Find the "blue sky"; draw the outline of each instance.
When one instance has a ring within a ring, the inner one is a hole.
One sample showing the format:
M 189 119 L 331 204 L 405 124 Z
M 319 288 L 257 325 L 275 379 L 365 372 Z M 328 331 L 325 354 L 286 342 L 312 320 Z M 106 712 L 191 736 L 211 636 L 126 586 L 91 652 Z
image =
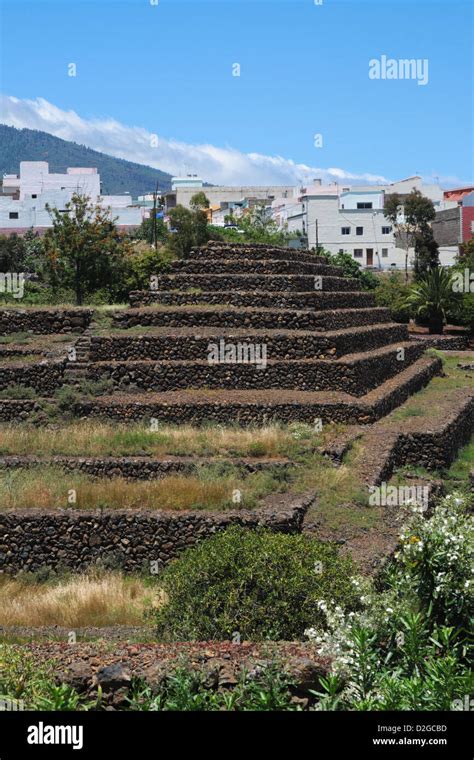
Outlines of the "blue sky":
M 473 180 L 472 2 L 417 0 L 324 0 L 320 6 L 309 0 L 160 0 L 156 6 L 148 0 L 34 0 L 2 0 L 2 67 L 0 90 L 18 101 L 8 101 L 1 120 L 20 126 L 36 127 L 130 159 L 163 166 L 166 170 L 208 172 L 206 179 L 250 180 L 280 178 L 308 171 L 337 169 L 345 176 L 376 176 L 395 179 L 418 172 L 427 177 L 439 176 L 444 184 Z M 382 57 L 428 59 L 430 81 L 423 87 L 413 80 L 375 81 L 368 77 L 369 60 Z M 157 135 L 162 144 L 148 150 L 148 134 Z M 71 61 L 77 65 L 77 76 L 69 77 L 66 68 Z M 323 148 L 314 147 L 314 134 L 322 134 Z M 240 78 L 232 76 L 232 64 L 241 64 Z M 207 144 L 206 156 L 196 148 Z M 75 126 L 70 110 L 80 117 Z

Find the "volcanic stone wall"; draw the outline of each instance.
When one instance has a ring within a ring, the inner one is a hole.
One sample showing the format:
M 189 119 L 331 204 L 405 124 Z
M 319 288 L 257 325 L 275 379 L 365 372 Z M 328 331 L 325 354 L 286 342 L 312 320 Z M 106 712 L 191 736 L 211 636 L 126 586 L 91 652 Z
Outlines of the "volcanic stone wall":
M 319 291 L 301 292 L 276 291 L 266 292 L 261 283 L 254 292 L 218 291 L 220 290 L 199 292 L 190 286 L 190 292 L 169 290 L 145 291 L 132 291 L 129 295 L 129 303 L 132 308 L 157 304 L 166 305 L 212 304 L 239 307 L 282 309 L 337 309 L 368 308 L 375 305 L 375 297 L 373 293 L 362 291 L 327 292 Z M 232 283 L 228 281 L 228 288 L 232 287 Z
M 381 307 L 365 311 L 361 309 L 354 312 L 334 311 L 317 312 L 308 310 L 294 310 L 276 311 L 255 308 L 249 311 L 225 308 L 221 309 L 203 309 L 174 310 L 170 306 L 168 310 L 148 308 L 144 309 L 132 309 L 115 313 L 113 317 L 113 328 L 126 329 L 136 327 L 198 327 L 203 326 L 207 327 L 244 328 L 252 326 L 261 329 L 296 329 L 301 330 L 342 329 L 359 325 L 372 325 L 391 322 L 389 310 Z
M 318 312 L 288 310 L 282 313 L 276 313 L 272 310 L 253 310 L 249 312 L 230 309 L 223 309 L 179 310 L 173 311 L 171 307 L 169 311 L 151 308 L 145 309 L 133 309 L 119 312 L 113 315 L 113 327 L 119 329 L 127 329 L 135 327 L 214 327 L 220 327 L 241 329 L 253 325 L 261 329 L 276 329 L 280 327 L 287 329 L 318 329 L 321 324 L 321 316 Z
M 466 350 L 469 346 L 469 338 L 468 334 L 454 335 L 419 336 L 416 334 L 411 334 L 410 338 L 423 344 L 425 348 L 435 348 L 441 350 L 453 351 Z
M 282 472 L 296 465 L 286 460 L 230 459 L 229 460 L 193 457 L 171 457 L 165 458 L 137 457 L 85 457 L 58 455 L 50 457 L 40 457 L 32 455 L 8 455 L 0 457 L 0 468 L 13 469 L 20 469 L 50 466 L 60 467 L 67 471 L 79 471 L 94 477 L 119 477 L 135 480 L 145 480 L 162 478 L 172 475 L 184 475 L 195 474 L 203 467 L 225 473 L 230 468 L 248 474 L 265 471 Z
M 34 400 L 0 399 L 0 421 L 5 422 L 26 420 L 33 412 L 37 410 L 37 404 Z
M 374 327 L 358 332 L 331 338 L 324 335 L 305 334 L 301 331 L 266 335 L 263 331 L 258 334 L 258 341 L 266 345 L 268 358 L 288 359 L 336 357 L 345 354 L 374 348 L 391 343 L 408 341 L 408 331 L 404 325 L 384 327 Z M 216 330 L 213 336 L 183 335 L 170 331 L 169 335 L 92 337 L 90 344 L 89 361 L 130 360 L 172 360 L 181 359 L 203 360 L 208 356 L 209 344 L 216 341 L 220 331 Z M 255 334 L 239 333 L 233 336 L 230 329 L 225 328 L 225 340 L 253 344 L 257 339 Z
M 345 392 L 355 396 L 360 396 L 399 372 L 402 365 L 397 357 L 396 348 L 383 354 L 360 354 L 357 360 L 339 363 L 322 360 L 289 362 L 282 360 L 270 360 L 265 368 L 259 368 L 257 364 L 234 363 L 230 364 L 210 364 L 206 361 L 182 362 L 103 362 L 92 364 L 87 369 L 87 379 L 94 381 L 111 380 L 116 388 L 124 389 L 131 386 L 136 389 L 161 392 L 198 387 L 205 388 L 269 389 L 328 390 Z M 405 348 L 405 362 L 414 361 L 423 351 L 423 347 L 416 344 Z
M 414 431 L 406 434 L 402 432 L 399 437 L 394 452 L 394 466 L 409 464 L 424 467 L 428 469 L 447 469 L 455 459 L 459 449 L 470 441 L 474 428 L 474 395 L 467 398 L 457 406 L 448 418 L 434 410 L 433 419 L 426 431 Z
M 40 395 L 49 396 L 58 388 L 62 385 L 63 379 L 63 375 L 66 362 L 62 361 L 52 361 L 14 366 L 2 366 L 0 373 L 0 390 L 3 390 L 13 385 L 19 385 L 33 388 Z
M 323 276 L 320 283 L 316 278 L 321 275 L 294 274 L 290 275 L 270 275 L 238 274 L 234 275 L 218 274 L 184 274 L 158 275 L 158 284 L 160 289 L 167 290 L 177 289 L 184 291 L 191 289 L 198 288 L 204 291 L 226 291 L 230 290 L 249 291 L 259 291 L 263 290 L 281 292 L 281 291 L 300 292 L 318 291 L 322 292 L 347 291 L 361 291 L 359 283 L 355 279 L 333 276 Z
M 76 403 L 73 409 L 75 416 L 95 418 L 126 422 L 158 418 L 162 423 L 179 424 L 200 424 L 211 421 L 217 423 L 228 424 L 230 419 L 244 426 L 257 424 L 261 425 L 276 421 L 286 424 L 297 422 L 313 423 L 315 418 L 319 418 L 326 422 L 344 422 L 350 424 L 370 424 L 384 416 L 405 401 L 408 397 L 422 388 L 443 369 L 441 359 L 430 359 L 425 360 L 423 367 L 409 369 L 401 383 L 398 378 L 394 378 L 393 385 L 389 392 L 379 387 L 375 389 L 361 401 L 354 400 L 350 403 L 343 403 L 336 400 L 322 403 L 281 399 L 279 403 L 263 403 L 257 400 L 251 403 L 238 403 L 218 404 L 211 399 L 207 402 L 197 403 L 191 400 L 174 404 L 169 403 L 161 404 L 144 396 L 140 402 L 131 401 L 127 403 L 117 402 L 112 398 L 87 400 Z
M 119 566 L 126 572 L 136 572 L 145 569 L 153 571 L 153 562 L 158 570 L 187 548 L 232 525 L 240 525 L 250 528 L 265 527 L 278 532 L 291 533 L 300 531 L 305 512 L 313 499 L 301 498 L 282 509 L 265 509 L 254 511 L 231 511 L 223 513 L 187 512 L 127 512 L 111 511 L 100 513 L 68 511 L 50 513 L 26 511 L 0 513 L 0 572 L 7 573 L 37 570 L 44 567 L 81 571 L 100 560 Z
M 337 277 L 343 276 L 343 271 L 340 267 L 323 264 L 282 260 L 277 261 L 234 259 L 230 261 L 213 259 L 207 262 L 208 271 L 218 274 L 240 274 L 247 269 L 251 269 L 252 274 L 310 274 Z M 203 268 L 203 262 L 198 259 L 194 260 L 187 259 L 173 262 L 171 269 L 171 273 L 196 274 L 201 275 Z
M 211 241 L 204 246 L 191 248 L 190 258 L 195 259 L 199 258 L 206 259 L 221 259 L 228 260 L 234 258 L 249 260 L 253 259 L 258 260 L 287 260 L 324 264 L 328 263 L 326 257 L 318 256 L 311 252 L 291 249 L 287 247 L 273 247 L 266 244 L 242 244 L 233 242 L 229 244 L 216 241 Z
M 35 334 L 56 334 L 72 332 L 81 332 L 87 328 L 91 320 L 93 311 L 89 309 L 25 309 L 9 308 L 0 310 L 0 334 L 4 335 L 19 332 L 31 332 Z

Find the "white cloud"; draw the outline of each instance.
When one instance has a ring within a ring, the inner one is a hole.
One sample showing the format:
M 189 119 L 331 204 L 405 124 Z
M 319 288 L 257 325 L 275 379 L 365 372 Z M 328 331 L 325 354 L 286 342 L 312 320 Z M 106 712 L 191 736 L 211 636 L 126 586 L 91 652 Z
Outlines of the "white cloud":
M 141 127 L 130 127 L 112 119 L 83 119 L 73 111 L 64 111 L 41 97 L 30 101 L 0 94 L 0 119 L 4 123 L 11 126 L 41 130 L 66 140 L 70 140 L 114 156 L 158 168 L 171 174 L 195 173 L 207 181 L 216 184 L 296 184 L 309 181 L 317 177 L 322 179 L 324 183 L 347 181 L 369 183 L 386 182 L 386 178 L 370 174 L 354 174 L 339 168 L 329 168 L 313 167 L 278 156 L 270 156 L 257 153 L 244 153 L 230 147 L 218 147 L 208 144 L 194 145 L 158 136 L 157 144 L 153 147 L 153 134 Z

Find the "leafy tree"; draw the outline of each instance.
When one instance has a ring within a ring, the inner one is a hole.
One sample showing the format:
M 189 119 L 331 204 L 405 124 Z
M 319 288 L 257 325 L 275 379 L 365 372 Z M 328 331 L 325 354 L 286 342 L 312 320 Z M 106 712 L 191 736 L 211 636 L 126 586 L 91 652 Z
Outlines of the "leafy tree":
M 43 252 L 43 245 L 42 240 L 38 233 L 33 231 L 33 229 L 29 229 L 22 237 L 14 233 L 8 236 L 0 236 L 0 272 L 13 272 L 34 273 L 41 271 Z
M 294 236 L 283 230 L 280 230 L 275 222 L 268 213 L 267 207 L 261 206 L 255 206 L 238 218 L 231 213 L 225 220 L 236 225 L 237 228 L 213 228 L 218 239 L 233 241 L 255 243 L 261 243 L 278 246 L 284 246 Z
M 462 265 L 469 268 L 474 271 L 474 236 L 470 240 L 465 242 L 460 245 L 459 254 L 457 264 Z
M 415 247 L 415 271 L 417 271 L 416 257 L 420 254 L 423 260 L 419 267 L 418 275 L 423 274 L 429 266 L 438 266 L 437 246 L 434 241 L 429 224 L 435 217 L 435 209 L 432 201 L 426 197 L 418 190 L 414 189 L 411 193 L 403 197 L 396 193 L 388 195 L 385 200 L 384 215 L 391 223 L 400 242 L 405 250 L 405 277 L 408 281 L 408 259 L 410 247 Z
M 415 273 L 415 278 L 418 279 L 427 273 L 429 270 L 439 266 L 439 248 L 433 234 L 432 228 L 426 224 L 421 227 L 415 234 L 415 259 L 414 263 Z
M 406 298 L 405 303 L 408 307 L 413 307 L 417 315 L 428 318 L 429 334 L 442 334 L 448 312 L 455 307 L 459 300 L 458 294 L 454 292 L 452 275 L 448 270 L 441 267 L 437 267 L 429 271 L 416 282 L 411 288 L 409 294 Z
M 180 259 L 188 256 L 193 246 L 205 245 L 210 238 L 210 232 L 208 222 L 207 215 L 199 206 L 191 210 L 179 205 L 169 211 L 170 224 L 172 232 L 169 238 L 169 247 Z
M 116 291 L 121 288 L 126 270 L 126 263 L 124 255 L 128 245 L 124 237 L 118 234 L 108 210 L 98 205 L 93 205 L 88 197 L 75 193 L 67 204 L 64 212 L 47 206 L 53 223 L 52 228 L 47 230 L 44 239 L 45 261 L 45 269 L 53 289 L 61 288 L 73 288 L 77 305 L 83 305 L 85 296 L 99 290 L 105 289 L 113 296 Z
M 141 224 L 132 237 L 137 240 L 143 240 L 151 245 L 154 241 L 154 230 L 153 219 L 151 215 L 149 218 L 143 219 Z M 158 241 L 166 242 L 168 235 L 168 230 L 162 218 L 158 218 L 156 221 L 156 236 Z
M 199 192 L 193 195 L 191 199 L 190 204 L 192 210 L 207 209 L 210 207 L 210 202 L 209 200 L 203 191 L 199 191 Z
M 0 272 L 24 272 L 26 255 L 26 247 L 23 238 L 15 233 L 8 236 L 4 235 L 0 236 Z
M 450 269 L 454 276 L 459 275 L 466 282 L 467 287 L 460 295 L 458 303 L 450 310 L 449 317 L 452 323 L 468 327 L 473 334 L 474 332 L 474 237 L 460 246 L 459 255 L 455 265 Z M 466 270 L 467 272 L 467 282 L 466 279 Z
M 128 266 L 129 270 L 127 278 L 126 289 L 128 291 L 132 290 L 147 289 L 149 288 L 151 276 L 168 271 L 173 260 L 173 255 L 169 249 L 164 246 L 160 246 L 156 249 L 149 247 L 143 240 L 134 246 L 132 251 L 128 257 Z

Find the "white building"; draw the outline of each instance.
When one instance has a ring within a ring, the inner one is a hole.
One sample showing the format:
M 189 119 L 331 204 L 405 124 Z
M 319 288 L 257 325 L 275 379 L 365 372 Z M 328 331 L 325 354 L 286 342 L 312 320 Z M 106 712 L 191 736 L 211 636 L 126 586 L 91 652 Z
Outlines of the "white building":
M 46 206 L 54 207 L 64 211 L 74 192 L 88 196 L 93 203 L 98 203 L 105 208 L 110 208 L 111 218 L 117 218 L 116 224 L 120 227 L 140 226 L 145 210 L 133 204 L 130 194 L 101 196 L 100 177 L 96 168 L 68 168 L 66 174 L 50 173 L 48 163 L 42 161 L 32 162 L 20 162 L 20 175 L 3 175 L 3 193 L 0 197 L 0 234 L 21 233 L 32 227 L 41 231 L 53 225 Z
M 164 194 L 166 211 L 178 205 L 189 208 L 192 197 L 198 192 L 203 191 L 209 200 L 211 206 L 218 205 L 222 203 L 242 202 L 246 199 L 251 200 L 265 201 L 270 205 L 276 198 L 283 197 L 292 198 L 296 189 L 293 185 L 281 186 L 277 185 L 267 186 L 204 186 L 203 180 L 195 175 L 190 175 L 183 177 L 172 177 L 172 190 Z
M 351 254 L 362 266 L 380 269 L 404 269 L 406 253 L 405 249 L 398 247 L 394 232 L 390 223 L 384 216 L 385 195 L 397 193 L 401 195 L 407 195 L 415 188 L 432 200 L 437 209 L 444 208 L 443 191 L 436 185 L 424 185 L 420 177 L 412 177 L 405 180 L 387 185 L 342 187 L 338 185 L 323 186 L 319 184 L 305 189 L 293 214 L 288 215 L 288 230 L 294 232 L 298 230 L 307 237 L 309 248 L 321 246 L 332 253 L 343 251 Z M 445 265 L 453 263 L 454 257 L 452 250 L 440 249 L 440 261 Z M 409 267 L 413 262 L 413 249 L 409 249 Z

